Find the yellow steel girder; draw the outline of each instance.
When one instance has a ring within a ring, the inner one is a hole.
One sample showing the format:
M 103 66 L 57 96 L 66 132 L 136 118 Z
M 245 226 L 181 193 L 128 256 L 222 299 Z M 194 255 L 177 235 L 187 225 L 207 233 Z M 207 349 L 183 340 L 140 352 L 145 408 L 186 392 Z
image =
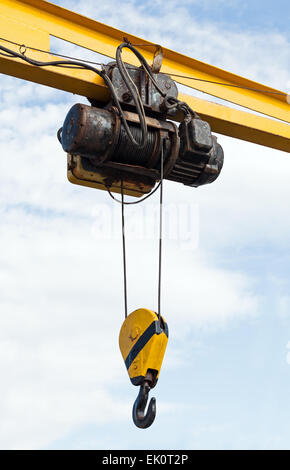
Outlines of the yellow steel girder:
M 173 77 L 177 82 L 274 118 L 275 120 L 241 111 L 181 94 L 179 98 L 188 103 L 203 118 L 211 124 L 212 130 L 230 136 L 289 152 L 290 148 L 289 111 L 290 107 L 287 101 L 287 94 L 263 85 L 164 48 L 162 72 L 172 74 L 185 75 L 190 78 Z M 51 35 L 113 58 L 116 48 L 125 36 L 134 44 L 144 44 L 139 49 L 149 62 L 152 58 L 154 44 L 42 0 L 0 0 L 0 15 L 1 37 L 29 46 L 49 51 L 49 39 Z M 0 56 L 0 72 L 74 93 L 104 101 L 108 99 L 109 93 L 102 79 L 92 72 L 83 70 L 59 69 L 54 67 L 40 68 L 32 66 L 18 59 Z M 53 60 L 52 56 L 40 52 L 28 50 L 26 55 L 44 61 Z M 128 51 L 124 50 L 124 61 L 137 66 L 136 57 Z M 201 81 L 191 80 L 191 78 L 214 81 L 234 86 L 224 86 Z M 6 42 L 0 41 L 0 43 L 7 46 Z

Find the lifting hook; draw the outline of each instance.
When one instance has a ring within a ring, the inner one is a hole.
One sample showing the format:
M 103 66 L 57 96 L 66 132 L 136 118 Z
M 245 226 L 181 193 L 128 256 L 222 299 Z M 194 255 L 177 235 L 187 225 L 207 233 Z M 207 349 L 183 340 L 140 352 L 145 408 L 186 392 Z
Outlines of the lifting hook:
M 144 415 L 145 408 L 148 400 L 148 396 L 150 389 L 150 385 L 148 381 L 144 381 L 140 388 L 139 393 L 134 403 L 133 408 L 132 415 L 134 423 L 137 427 L 142 428 L 148 428 L 153 422 L 155 418 L 156 414 L 156 399 L 153 397 L 151 398 L 146 415 Z

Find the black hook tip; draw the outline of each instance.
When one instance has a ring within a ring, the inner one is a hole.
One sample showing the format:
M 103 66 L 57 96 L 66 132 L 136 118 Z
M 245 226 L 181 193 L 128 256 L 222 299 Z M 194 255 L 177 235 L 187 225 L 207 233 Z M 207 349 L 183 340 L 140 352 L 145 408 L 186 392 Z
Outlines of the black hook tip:
M 153 396 L 151 399 L 146 414 L 144 413 L 145 409 L 148 399 L 148 395 L 150 388 L 146 383 L 142 385 L 141 384 L 139 393 L 134 403 L 132 413 L 133 420 L 135 425 L 140 428 L 148 428 L 153 422 L 155 418 L 156 414 L 156 400 Z

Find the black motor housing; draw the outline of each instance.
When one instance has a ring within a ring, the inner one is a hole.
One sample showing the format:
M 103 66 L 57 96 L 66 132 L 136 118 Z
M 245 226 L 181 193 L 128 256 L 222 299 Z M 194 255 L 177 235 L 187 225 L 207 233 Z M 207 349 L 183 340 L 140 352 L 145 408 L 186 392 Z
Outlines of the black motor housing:
M 146 116 L 147 130 L 147 142 L 143 148 L 139 148 L 130 141 L 117 110 L 113 106 L 107 109 L 81 104 L 75 104 L 70 110 L 63 125 L 61 140 L 63 148 L 67 153 L 89 159 L 91 164 L 99 170 L 102 168 L 113 171 L 134 173 L 149 176 L 155 181 L 160 179 L 160 173 L 162 148 L 164 144 L 164 178 L 170 180 L 196 187 L 213 182 L 219 176 L 223 163 L 223 151 L 216 138 L 212 133 L 208 123 L 196 117 L 182 122 L 178 129 L 174 123 L 161 118 Z M 129 111 L 125 111 L 125 116 L 130 130 L 136 141 L 141 141 L 141 132 L 138 115 Z

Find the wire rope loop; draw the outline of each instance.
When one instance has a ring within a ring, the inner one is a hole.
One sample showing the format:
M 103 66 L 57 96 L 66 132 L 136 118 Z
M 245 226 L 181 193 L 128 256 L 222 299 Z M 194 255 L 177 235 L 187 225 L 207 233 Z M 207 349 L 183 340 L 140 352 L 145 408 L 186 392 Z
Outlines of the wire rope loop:
M 141 141 L 137 142 L 133 136 L 126 122 L 123 121 L 126 128 L 127 133 L 132 143 L 142 149 L 146 146 L 147 142 L 147 136 L 148 134 L 147 129 L 147 125 L 144 107 L 138 90 L 136 85 L 129 74 L 121 56 L 122 50 L 125 46 L 126 47 L 133 51 L 140 61 L 139 54 L 140 53 L 136 54 L 138 51 L 127 43 L 123 43 L 119 45 L 116 51 L 116 60 L 117 64 L 120 74 L 134 101 L 139 118 L 141 130 Z
M 163 179 L 164 157 L 164 152 L 165 138 L 163 138 L 161 145 L 160 172 L 160 182 L 156 189 L 155 187 L 154 193 L 160 186 L 159 214 L 159 242 L 158 265 L 158 307 L 157 314 L 159 321 L 161 317 L 161 291 L 162 255 L 162 249 L 163 227 L 162 223 L 163 209 Z M 121 201 L 117 199 L 113 196 L 108 188 L 107 189 L 111 197 L 117 202 L 121 202 L 122 233 L 123 264 L 124 293 L 125 319 L 127 318 L 128 312 L 127 289 L 127 273 L 126 250 L 125 221 L 124 207 L 126 203 L 124 200 L 124 186 L 123 179 L 121 179 Z M 146 196 L 149 197 L 153 192 Z M 145 199 L 144 197 L 142 201 Z
M 121 180 L 121 193 L 122 201 L 121 199 L 122 205 L 122 238 L 123 258 L 123 268 L 124 288 L 124 300 L 125 314 L 125 318 L 126 320 L 128 314 L 127 295 L 127 282 L 126 261 L 126 248 L 125 229 L 125 225 L 124 204 L 124 195 L 123 180 Z
M 161 151 L 160 174 L 161 175 L 160 184 L 160 189 L 159 212 L 159 251 L 158 274 L 158 310 L 157 314 L 160 321 L 161 315 L 161 290 L 162 284 L 161 286 L 162 276 L 162 250 L 163 228 L 163 181 L 164 173 L 163 175 L 164 163 L 164 153 L 165 139 L 162 140 Z
M 27 51 L 27 47 L 23 44 L 19 45 L 19 53 L 24 56 L 25 55 Z

